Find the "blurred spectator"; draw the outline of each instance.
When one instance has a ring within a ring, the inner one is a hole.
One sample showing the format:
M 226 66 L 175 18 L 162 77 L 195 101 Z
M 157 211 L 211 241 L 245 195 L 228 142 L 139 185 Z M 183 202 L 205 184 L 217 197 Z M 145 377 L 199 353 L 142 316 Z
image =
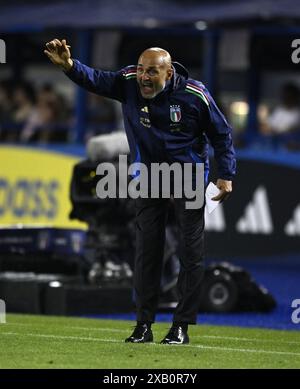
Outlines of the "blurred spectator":
M 261 133 L 266 136 L 271 136 L 275 141 L 289 143 L 292 141 L 298 141 L 300 130 L 300 91 L 298 87 L 292 83 L 283 84 L 280 94 L 280 104 L 274 110 L 264 123 L 261 126 Z
M 36 91 L 32 85 L 23 81 L 18 84 L 8 81 L 2 81 L 0 84 L 0 140 L 7 142 L 41 142 L 45 143 L 52 142 L 64 142 L 68 141 L 70 128 L 68 121 L 70 116 L 70 109 L 68 108 L 64 98 L 59 94 L 55 90 L 51 84 L 46 84 Z
M 6 133 L 5 140 L 9 142 L 16 141 L 19 139 L 20 133 L 26 122 L 27 122 L 34 112 L 35 96 L 35 92 L 33 88 L 28 82 L 22 82 L 15 86 L 12 92 L 12 103 L 13 105 L 11 117 L 11 122 L 6 124 Z
M 64 142 L 68 142 L 71 134 L 72 124 L 70 119 L 72 115 L 72 110 L 67 104 L 65 99 L 57 92 L 52 84 L 47 83 L 37 90 L 30 83 L 23 81 L 17 84 L 9 81 L 2 81 L 0 84 L 0 141 L 9 142 L 19 142 L 23 143 L 34 142 L 45 143 Z M 109 133 L 122 129 L 123 125 L 120 121 L 117 103 L 109 99 L 92 94 L 88 94 L 88 115 L 86 141 L 93 136 Z
M 66 123 L 68 112 L 65 102 L 61 96 L 56 93 L 50 84 L 46 84 L 37 92 L 37 103 L 33 113 L 29 117 L 23 128 L 19 139 L 23 142 L 30 142 L 35 141 L 44 143 L 55 142 L 64 142 L 68 140 L 68 129 Z
M 13 107 L 10 90 L 12 89 L 9 81 L 2 81 L 0 84 L 0 137 L 1 141 L 5 140 L 7 136 L 7 129 L 12 122 L 12 117 Z

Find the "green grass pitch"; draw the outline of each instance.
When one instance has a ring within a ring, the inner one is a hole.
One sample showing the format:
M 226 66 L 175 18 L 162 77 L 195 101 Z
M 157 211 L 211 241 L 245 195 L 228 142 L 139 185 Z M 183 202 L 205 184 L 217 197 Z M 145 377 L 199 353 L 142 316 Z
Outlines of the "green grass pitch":
M 191 340 L 189 345 L 172 346 L 158 344 L 169 328 L 168 323 L 158 323 L 153 325 L 154 343 L 150 344 L 128 344 L 123 341 L 132 331 L 133 322 L 60 317 L 9 314 L 6 319 L 6 323 L 0 324 L 0 368 L 88 368 L 103 369 L 126 368 L 170 369 L 231 368 L 300 368 L 300 333 L 296 331 L 286 331 L 200 325 L 190 326 L 189 333 Z

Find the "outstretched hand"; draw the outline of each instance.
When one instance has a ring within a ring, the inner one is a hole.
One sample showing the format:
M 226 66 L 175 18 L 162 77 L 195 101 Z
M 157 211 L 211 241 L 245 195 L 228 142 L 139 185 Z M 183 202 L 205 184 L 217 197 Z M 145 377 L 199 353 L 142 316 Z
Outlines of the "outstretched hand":
M 64 38 L 61 42 L 59 39 L 55 39 L 51 41 L 46 43 L 46 48 L 47 48 L 44 52 L 52 62 L 56 65 L 60 67 L 65 71 L 66 71 L 70 70 L 73 65 L 73 62 L 71 58 L 70 48 L 71 47 L 66 44 L 66 40 Z
M 217 201 L 224 201 L 229 195 L 232 191 L 232 181 L 222 179 L 218 179 L 216 185 L 220 192 L 217 196 L 213 197 L 212 200 Z

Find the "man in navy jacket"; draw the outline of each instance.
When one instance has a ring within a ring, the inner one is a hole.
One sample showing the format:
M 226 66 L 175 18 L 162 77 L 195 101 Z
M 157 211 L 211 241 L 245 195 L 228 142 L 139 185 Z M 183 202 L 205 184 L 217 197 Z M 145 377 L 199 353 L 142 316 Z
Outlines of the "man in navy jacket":
M 208 152 L 208 144 L 211 143 L 218 166 L 218 175 L 217 186 L 220 191 L 215 200 L 224 200 L 232 190 L 232 179 L 235 174 L 236 161 L 232 140 L 232 130 L 207 90 L 201 82 L 189 78 L 186 69 L 181 65 L 172 61 L 169 53 L 161 48 L 149 48 L 140 55 L 136 66 L 129 66 L 117 72 L 111 72 L 93 69 L 71 58 L 71 54 L 65 40 L 54 39 L 46 44 L 45 53 L 54 64 L 60 67 L 71 80 L 91 92 L 120 101 L 122 104 L 125 128 L 129 144 L 132 162 L 141 162 L 148 166 L 154 163 L 179 163 L 204 164 L 204 176 L 207 183 L 209 169 Z M 134 284 L 137 312 L 137 324 L 131 336 L 125 342 L 140 343 L 153 341 L 151 326 L 154 320 L 159 297 L 165 238 L 165 229 L 169 198 L 139 198 L 135 200 L 136 216 L 136 254 L 134 274 Z M 175 310 L 172 327 L 161 343 L 168 344 L 183 344 L 189 342 L 188 325 L 196 323 L 203 268 L 203 253 L 204 207 L 197 209 L 186 209 L 183 199 L 174 199 L 175 208 L 179 227 L 181 252 L 180 257 L 181 267 L 177 284 L 179 302 Z

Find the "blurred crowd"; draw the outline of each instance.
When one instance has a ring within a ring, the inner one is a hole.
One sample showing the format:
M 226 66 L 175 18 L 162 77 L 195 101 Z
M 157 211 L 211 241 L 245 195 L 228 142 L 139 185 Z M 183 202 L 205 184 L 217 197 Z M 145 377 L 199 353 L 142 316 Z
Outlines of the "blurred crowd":
M 75 101 L 70 101 L 56 90 L 55 84 L 45 84 L 38 88 L 25 81 L 20 82 L 0 81 L 0 142 L 19 143 L 65 143 L 74 141 L 75 114 Z M 240 147 L 251 146 L 251 143 L 265 147 L 277 148 L 282 146 L 287 148 L 300 150 L 300 89 L 296 84 L 289 82 L 282 85 L 277 97 L 275 97 L 273 105 L 264 110 L 265 114 L 261 115 L 258 111 L 258 128 L 250 137 L 246 130 L 247 126 L 247 102 L 234 102 L 230 109 L 224 107 L 222 102 L 218 101 L 219 106 L 233 126 L 236 146 Z M 123 129 L 120 104 L 106 98 L 93 94 L 87 93 L 87 113 L 84 143 L 88 141 L 91 137 L 109 133 Z M 235 111 L 244 117 L 243 122 L 243 128 L 239 128 L 239 122 L 234 115 Z
M 263 141 L 271 141 L 274 146 L 284 145 L 290 149 L 300 149 L 300 90 L 298 86 L 291 82 L 283 84 L 279 93 L 279 99 L 278 103 L 267 117 L 265 120 L 261 120 L 259 128 L 260 134 L 262 137 Z
M 24 81 L 16 83 L 11 81 L 0 81 L 0 142 L 21 143 L 30 143 L 34 142 L 41 143 L 72 142 L 74 134 L 73 130 L 75 122 L 74 102 L 70 102 L 56 90 L 52 84 L 47 84 L 35 89 L 31 83 Z M 86 140 L 92 136 L 112 132 L 118 125 L 118 117 L 115 104 L 111 101 L 100 96 L 88 94 L 88 102 Z

